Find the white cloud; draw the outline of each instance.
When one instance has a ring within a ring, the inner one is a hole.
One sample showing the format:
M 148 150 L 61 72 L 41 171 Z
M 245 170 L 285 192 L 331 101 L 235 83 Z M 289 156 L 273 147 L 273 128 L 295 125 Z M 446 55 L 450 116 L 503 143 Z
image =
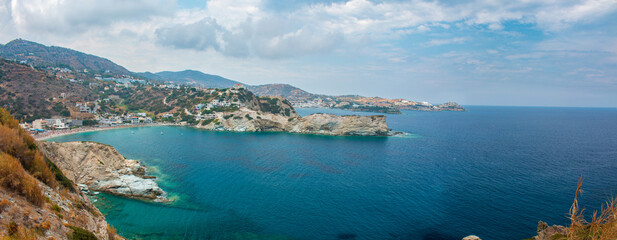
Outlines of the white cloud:
M 91 28 L 96 27 L 107 26 L 115 22 L 122 21 L 138 21 L 147 20 L 152 16 L 173 14 L 175 2 L 171 0 L 139 0 L 133 1 L 115 0 L 6 0 L 4 1 L 10 1 L 11 21 L 21 33 L 28 31 L 35 32 L 57 34 L 78 33 L 89 30 Z
M 455 37 L 457 38 L 441 39 L 433 39 L 423 44 L 424 46 L 428 47 L 432 47 L 450 44 L 461 44 L 463 43 L 471 40 L 471 38 L 463 37 Z

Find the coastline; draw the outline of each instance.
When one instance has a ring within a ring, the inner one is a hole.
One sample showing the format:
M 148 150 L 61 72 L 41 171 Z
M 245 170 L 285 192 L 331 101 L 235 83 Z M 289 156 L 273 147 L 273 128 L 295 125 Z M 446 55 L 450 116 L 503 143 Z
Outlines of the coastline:
M 32 135 L 33 138 L 38 141 L 44 141 L 52 138 L 80 133 L 91 132 L 110 130 L 116 129 L 129 128 L 149 127 L 162 126 L 167 126 L 176 125 L 178 124 L 162 123 L 151 123 L 153 124 L 131 125 L 112 126 L 104 127 L 85 127 L 73 129 L 65 130 L 59 130 L 41 134 Z

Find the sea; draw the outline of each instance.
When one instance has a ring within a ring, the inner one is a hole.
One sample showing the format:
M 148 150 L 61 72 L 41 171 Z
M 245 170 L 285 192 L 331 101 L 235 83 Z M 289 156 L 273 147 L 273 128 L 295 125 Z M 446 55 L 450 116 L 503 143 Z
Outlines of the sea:
M 504 107 L 482 106 L 466 106 L 467 112 L 434 112 L 404 111 L 399 115 L 387 115 L 388 126 L 394 130 L 409 133 L 405 136 L 393 137 L 322 136 L 271 132 L 247 133 L 206 131 L 188 127 L 163 126 L 119 129 L 62 136 L 49 140 L 58 142 L 79 141 L 94 141 L 111 145 L 129 159 L 141 160 L 173 201 L 169 203 L 155 203 L 124 198 L 102 193 L 93 196 L 96 205 L 121 235 L 129 239 L 282 239 L 319 240 L 420 239 L 459 240 L 468 235 L 476 235 L 485 240 L 499 239 L 526 239 L 535 235 L 538 221 L 563 225 L 569 223 L 568 214 L 579 178 L 584 178 L 579 203 L 590 214 L 611 198 L 617 196 L 617 108 Z M 297 109 L 302 116 L 320 112 L 344 115 L 354 114 L 369 115 L 376 113 L 353 112 L 329 109 Z

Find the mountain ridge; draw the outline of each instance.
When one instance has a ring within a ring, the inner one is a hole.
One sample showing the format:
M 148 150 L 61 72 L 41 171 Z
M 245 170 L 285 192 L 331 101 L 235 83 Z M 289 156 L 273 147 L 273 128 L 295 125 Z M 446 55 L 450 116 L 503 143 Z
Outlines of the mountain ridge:
M 115 63 L 108 59 L 67 48 L 55 46 L 46 46 L 42 44 L 22 39 L 15 39 L 4 45 L 0 45 L 0 57 L 14 60 L 31 64 L 34 66 L 68 68 L 74 71 L 80 71 L 85 72 L 90 71 L 96 73 L 103 73 L 107 72 L 117 74 L 130 74 L 131 72 L 122 66 Z
M 180 71 L 163 71 L 155 73 L 149 72 L 135 73 L 143 77 L 146 77 L 154 80 L 158 80 L 169 81 L 178 84 L 187 84 L 210 88 L 229 88 L 236 84 L 242 84 L 240 82 L 225 78 L 221 76 L 204 73 L 196 70 L 187 69 Z

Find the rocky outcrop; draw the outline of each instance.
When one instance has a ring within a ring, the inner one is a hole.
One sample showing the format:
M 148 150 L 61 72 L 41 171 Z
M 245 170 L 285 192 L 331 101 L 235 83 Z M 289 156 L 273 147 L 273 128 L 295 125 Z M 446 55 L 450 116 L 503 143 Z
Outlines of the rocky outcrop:
M 448 102 L 436 106 L 438 110 L 443 111 L 466 111 L 466 109 L 455 102 Z
M 345 116 L 341 116 L 329 114 L 314 114 L 304 117 L 296 115 L 289 117 L 283 115 L 257 111 L 245 108 L 239 110 L 234 112 L 224 113 L 216 113 L 214 119 L 203 121 L 195 127 L 211 130 L 220 131 L 258 132 L 263 131 L 282 131 L 296 133 L 331 135 L 344 136 L 348 135 L 369 136 L 387 136 L 393 134 L 388 128 L 384 115 L 368 116 L 359 116 L 353 115 Z
M 69 142 L 65 143 L 45 142 L 38 142 L 39 147 L 60 169 L 68 178 L 78 184 L 83 184 L 93 191 L 99 191 L 134 198 L 145 199 L 157 201 L 167 201 L 166 194 L 154 181 L 153 177 L 147 176 L 145 167 L 135 160 L 128 160 L 120 154 L 111 146 L 99 143 L 91 142 Z
M 556 225 L 550 226 L 546 223 L 542 221 L 539 221 L 537 229 L 537 236 L 536 236 L 531 239 L 538 240 L 544 240 L 561 239 L 561 237 L 566 237 L 567 235 L 567 228 L 563 226 Z
M 390 133 L 384 115 L 366 116 L 359 116 L 355 115 L 341 116 L 329 114 L 314 114 L 301 118 L 295 118 L 286 125 L 285 130 L 289 132 L 298 133 L 303 133 L 329 135 L 339 135 L 380 136 L 386 136 Z
M 482 239 L 477 236 L 473 235 L 470 235 L 465 237 L 461 240 L 480 240 Z

